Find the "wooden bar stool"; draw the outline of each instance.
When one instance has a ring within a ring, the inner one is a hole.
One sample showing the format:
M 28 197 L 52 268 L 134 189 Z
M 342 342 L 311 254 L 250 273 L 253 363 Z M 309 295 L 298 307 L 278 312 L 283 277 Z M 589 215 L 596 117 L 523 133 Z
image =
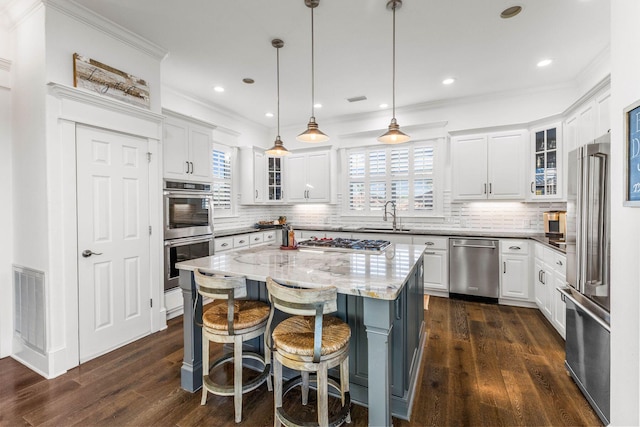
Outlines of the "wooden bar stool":
M 274 385 L 274 425 L 298 426 L 310 425 L 285 412 L 282 407 L 282 396 L 298 385 L 302 383 L 302 404 L 306 406 L 309 382 L 315 382 L 317 387 L 317 408 L 318 426 L 337 426 L 345 422 L 350 423 L 349 364 L 349 341 L 351 334 L 349 326 L 341 320 L 333 316 L 323 315 L 337 311 L 337 291 L 335 287 L 312 289 L 293 288 L 281 285 L 267 277 L 267 286 L 271 308 L 267 329 L 271 332 L 271 323 L 276 309 L 292 315 L 278 324 L 271 333 L 265 333 L 266 347 L 271 347 L 273 351 Z M 329 420 L 328 411 L 328 386 L 332 386 L 340 392 L 342 400 L 341 410 Z M 301 371 L 302 375 L 291 379 L 282 385 L 282 365 L 294 370 Z M 340 365 L 340 382 L 328 376 L 328 369 Z
M 270 375 L 270 349 L 265 349 L 265 356 L 250 352 L 242 352 L 243 342 L 260 336 L 264 334 L 269 316 L 269 305 L 263 302 L 252 300 L 238 300 L 247 296 L 246 277 L 237 277 L 213 275 L 206 274 L 196 270 L 194 276 L 199 295 L 213 299 L 213 305 L 203 313 L 202 321 L 203 388 L 201 405 L 206 405 L 208 391 L 215 395 L 228 396 L 234 396 L 235 423 L 241 422 L 242 416 L 242 394 L 254 390 L 267 380 L 268 390 L 272 390 Z M 232 361 L 234 365 L 234 376 L 233 385 L 217 384 L 210 377 L 209 373 L 218 366 Z M 263 364 L 263 372 L 244 385 L 242 381 L 243 358 L 257 360 Z M 209 357 L 209 341 L 219 343 L 233 343 L 233 353 L 227 354 L 210 364 Z

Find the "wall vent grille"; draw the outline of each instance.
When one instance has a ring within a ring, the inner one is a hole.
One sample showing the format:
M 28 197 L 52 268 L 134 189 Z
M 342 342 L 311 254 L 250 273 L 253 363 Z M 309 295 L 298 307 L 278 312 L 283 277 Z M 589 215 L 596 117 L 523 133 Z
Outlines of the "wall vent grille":
M 44 355 L 46 350 L 45 303 L 45 276 L 44 272 L 13 265 L 13 272 L 14 298 L 14 333 L 18 337 L 27 345 L 33 349 Z

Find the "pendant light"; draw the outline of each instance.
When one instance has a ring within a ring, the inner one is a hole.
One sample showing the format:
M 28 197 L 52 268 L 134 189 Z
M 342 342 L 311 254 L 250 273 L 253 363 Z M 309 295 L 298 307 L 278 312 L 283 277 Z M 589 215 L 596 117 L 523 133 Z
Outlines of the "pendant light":
M 303 133 L 299 134 L 296 138 L 298 141 L 311 143 L 324 142 L 329 140 L 328 136 L 318 129 L 318 126 L 315 120 L 314 80 L 314 26 L 313 9 L 319 5 L 320 0 L 304 0 L 306 6 L 311 9 L 311 107 L 311 116 L 307 128 Z
M 278 157 L 289 155 L 290 153 L 284 146 L 282 141 L 280 137 L 280 109 L 279 86 L 279 49 L 284 46 L 284 42 L 279 39 L 272 39 L 272 46 L 276 48 L 277 70 L 277 135 L 275 141 L 274 146 L 264 152 L 269 156 Z
M 410 137 L 401 131 L 397 122 L 395 115 L 395 35 L 396 9 L 401 7 L 402 3 L 402 0 L 389 0 L 386 7 L 392 10 L 393 14 L 393 49 L 392 62 L 393 66 L 392 77 L 392 87 L 393 91 L 392 96 L 392 118 L 390 124 L 386 133 L 377 138 L 380 142 L 388 144 L 398 144 L 410 141 Z

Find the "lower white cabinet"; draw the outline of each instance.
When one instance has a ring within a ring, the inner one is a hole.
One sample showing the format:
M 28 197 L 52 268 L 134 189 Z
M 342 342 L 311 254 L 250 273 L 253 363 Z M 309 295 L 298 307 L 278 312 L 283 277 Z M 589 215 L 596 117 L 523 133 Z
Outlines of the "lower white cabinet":
M 530 283 L 529 278 L 530 274 L 529 241 L 516 239 L 502 239 L 500 242 L 500 266 L 501 270 L 500 283 L 500 295 L 501 299 L 508 299 L 528 302 L 531 300 Z
M 449 289 L 449 271 L 448 264 L 449 260 L 448 253 L 448 238 L 437 236 L 413 236 L 413 245 L 422 245 L 425 247 L 424 256 L 424 293 L 434 295 L 448 295 Z
M 566 307 L 557 288 L 566 285 L 566 256 L 537 242 L 535 246 L 534 272 L 533 276 L 535 285 L 535 300 L 538 307 L 543 314 L 563 338 L 565 338 L 566 326 Z

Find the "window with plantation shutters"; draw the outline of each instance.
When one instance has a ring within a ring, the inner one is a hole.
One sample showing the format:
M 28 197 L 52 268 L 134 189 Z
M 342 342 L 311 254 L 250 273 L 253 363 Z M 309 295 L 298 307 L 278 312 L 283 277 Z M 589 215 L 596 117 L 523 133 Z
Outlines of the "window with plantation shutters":
M 398 146 L 380 147 L 379 145 L 371 147 L 349 149 L 346 153 L 347 173 L 347 196 L 345 204 L 346 214 L 377 214 L 383 210 L 385 202 L 389 200 L 395 201 L 397 210 L 415 216 L 432 214 L 436 212 L 435 186 L 436 186 L 434 168 L 436 149 L 434 143 L 423 142 Z
M 223 216 L 231 214 L 233 206 L 232 205 L 232 156 L 233 152 L 231 148 L 221 145 L 216 145 L 212 151 L 213 199 L 214 213 L 215 216 Z

